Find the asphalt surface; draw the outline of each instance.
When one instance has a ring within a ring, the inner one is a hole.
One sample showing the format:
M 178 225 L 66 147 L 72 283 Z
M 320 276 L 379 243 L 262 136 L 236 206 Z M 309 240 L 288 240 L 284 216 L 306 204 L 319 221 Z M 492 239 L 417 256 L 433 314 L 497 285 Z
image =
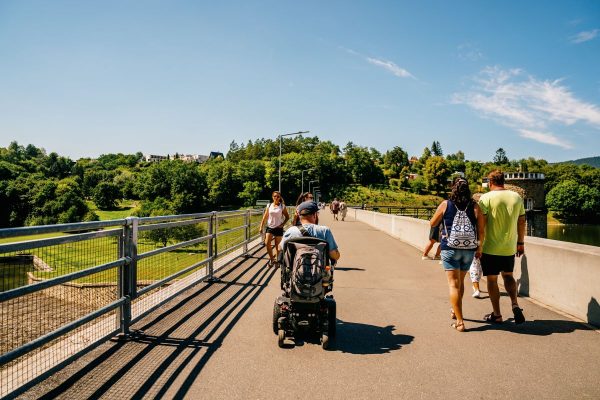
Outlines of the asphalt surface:
M 321 222 L 332 227 L 342 255 L 336 270 L 334 292 L 337 303 L 337 337 L 331 349 L 325 352 L 317 342 L 290 340 L 288 348 L 280 349 L 271 327 L 273 301 L 279 292 L 279 270 L 266 267 L 265 251 L 260 249 L 248 259 L 241 259 L 222 274 L 220 283 L 202 284 L 184 293 L 136 325 L 141 331 L 134 340 L 123 343 L 107 342 L 24 394 L 21 398 L 108 399 L 148 398 L 231 399 L 303 399 L 318 398 L 341 399 L 600 399 L 600 333 L 587 326 L 526 300 L 520 300 L 528 322 L 517 326 L 512 321 L 509 297 L 500 299 L 505 322 L 497 325 L 484 324 L 482 317 L 492 309 L 488 299 L 472 299 L 468 287 L 464 303 L 467 332 L 460 333 L 452 329 L 445 274 L 437 261 L 422 261 L 418 250 L 368 226 L 352 220 L 333 221 L 328 211 L 322 211 Z

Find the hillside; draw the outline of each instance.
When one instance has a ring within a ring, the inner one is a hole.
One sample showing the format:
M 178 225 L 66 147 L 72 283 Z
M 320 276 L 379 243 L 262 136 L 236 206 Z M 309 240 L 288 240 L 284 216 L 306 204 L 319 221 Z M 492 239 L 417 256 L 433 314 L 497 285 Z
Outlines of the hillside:
M 598 168 L 600 168 L 600 155 L 595 157 L 581 158 L 581 159 L 566 161 L 560 163 L 566 163 L 578 165 L 587 165 L 592 166 Z

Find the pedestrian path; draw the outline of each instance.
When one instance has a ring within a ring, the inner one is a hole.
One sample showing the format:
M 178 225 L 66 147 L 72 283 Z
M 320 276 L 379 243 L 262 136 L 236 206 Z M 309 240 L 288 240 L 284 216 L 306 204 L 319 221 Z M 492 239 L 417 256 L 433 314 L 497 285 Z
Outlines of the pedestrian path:
M 318 343 L 300 342 L 290 349 L 279 349 L 271 327 L 273 300 L 279 292 L 279 270 L 266 267 L 265 251 L 259 248 L 250 258 L 240 260 L 221 274 L 221 282 L 202 284 L 183 294 L 135 325 L 138 335 L 128 342 L 107 342 L 24 394 L 21 398 L 100 398 L 113 399 L 146 398 L 232 399 L 326 398 L 335 399 L 600 399 L 600 334 L 589 327 L 526 300 L 521 301 L 528 322 L 517 326 L 511 321 L 508 296 L 500 299 L 506 322 L 497 326 L 484 323 L 481 318 L 492 309 L 488 299 L 472 299 L 468 289 L 464 303 L 467 332 L 459 333 L 452 329 L 445 274 L 437 261 L 422 261 L 418 250 L 349 217 L 346 221 L 333 221 L 328 211 L 321 211 L 320 222 L 332 227 L 342 255 L 336 271 L 334 291 L 338 306 L 338 336 L 330 351 L 323 351 Z

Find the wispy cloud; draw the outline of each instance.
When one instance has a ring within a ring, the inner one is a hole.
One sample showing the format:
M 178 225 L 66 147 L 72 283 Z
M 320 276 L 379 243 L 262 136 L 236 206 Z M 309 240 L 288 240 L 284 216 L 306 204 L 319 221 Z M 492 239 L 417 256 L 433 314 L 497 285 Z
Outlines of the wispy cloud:
M 564 128 L 579 122 L 587 123 L 596 129 L 600 129 L 600 108 L 596 105 L 579 100 L 560 80 L 549 81 L 539 80 L 531 76 L 526 76 L 523 70 L 517 69 L 504 70 L 498 67 L 486 67 L 475 79 L 475 85 L 470 91 L 454 94 L 452 100 L 456 104 L 464 104 L 479 112 L 485 117 L 491 118 L 504 125 L 514 129 L 523 137 L 540 142 L 565 148 L 573 148 L 568 140 L 563 139 L 548 131 L 553 128 Z
M 481 50 L 477 48 L 477 47 L 470 43 L 464 43 L 457 46 L 458 53 L 458 57 L 463 60 L 472 61 L 478 61 L 485 57 Z
M 554 135 L 553 134 L 522 129 L 520 132 L 520 136 L 540 142 L 557 146 L 567 149 L 572 149 L 573 147 L 569 142 L 559 138 Z
M 390 72 L 398 77 L 405 78 L 411 78 L 416 79 L 416 77 L 410 73 L 410 72 L 391 61 L 370 57 L 360 53 L 352 49 L 342 46 L 338 46 L 339 49 L 344 51 L 349 54 L 355 56 L 362 58 L 371 64 L 382 68 Z
M 571 37 L 571 42 L 577 44 L 578 44 L 592 40 L 596 38 L 600 33 L 600 29 L 592 29 L 594 30 L 580 32 L 576 35 Z
M 394 62 L 390 61 L 367 57 L 367 61 L 372 64 L 387 70 L 393 74 L 398 77 L 405 78 L 411 78 L 416 79 L 411 73 L 395 64 Z

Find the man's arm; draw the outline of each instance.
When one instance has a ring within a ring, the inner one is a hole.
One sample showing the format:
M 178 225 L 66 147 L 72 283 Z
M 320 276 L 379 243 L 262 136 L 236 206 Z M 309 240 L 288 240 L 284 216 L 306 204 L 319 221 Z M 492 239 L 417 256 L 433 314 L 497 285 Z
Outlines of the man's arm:
M 329 252 L 329 256 L 332 260 L 336 261 L 340 258 L 340 254 L 339 250 L 336 249 Z
M 517 249 L 516 256 L 520 256 L 525 253 L 524 252 L 524 240 L 526 223 L 526 219 L 525 215 L 521 215 L 518 219 L 518 223 L 517 230 L 518 230 Z

